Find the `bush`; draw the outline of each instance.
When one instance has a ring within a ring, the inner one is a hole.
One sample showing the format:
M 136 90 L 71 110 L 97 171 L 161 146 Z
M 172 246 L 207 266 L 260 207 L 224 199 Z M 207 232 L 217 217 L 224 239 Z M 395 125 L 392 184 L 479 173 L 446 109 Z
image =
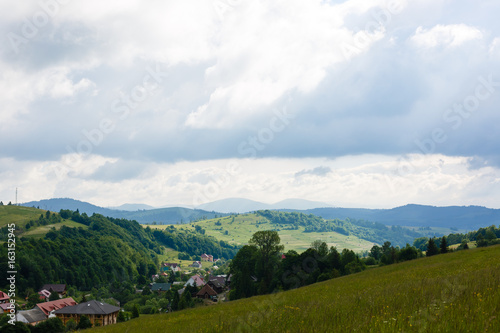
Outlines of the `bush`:
M 82 315 L 79 322 L 77 326 L 77 329 L 85 329 L 90 328 L 92 327 L 92 323 L 91 323 L 89 318 L 87 316 L 83 315 Z

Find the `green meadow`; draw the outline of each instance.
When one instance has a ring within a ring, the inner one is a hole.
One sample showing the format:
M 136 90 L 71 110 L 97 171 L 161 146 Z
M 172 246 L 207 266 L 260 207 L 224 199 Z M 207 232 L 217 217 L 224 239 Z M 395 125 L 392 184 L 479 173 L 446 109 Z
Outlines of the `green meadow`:
M 199 226 L 205 229 L 206 234 L 229 243 L 240 245 L 245 245 L 256 231 L 275 230 L 277 227 L 265 218 L 254 214 L 242 214 L 238 215 L 222 217 L 208 220 L 204 220 L 189 224 L 183 224 L 173 225 L 177 228 L 182 228 L 195 231 L 194 226 Z M 361 252 L 366 250 L 370 250 L 374 243 L 364 240 L 352 235 L 347 236 L 334 232 L 304 232 L 304 227 L 300 227 L 296 230 L 291 230 L 284 228 L 278 230 L 281 240 L 281 244 L 285 245 L 285 251 L 294 250 L 300 253 L 308 249 L 313 241 L 318 240 L 324 241 L 330 246 L 336 246 L 340 251 L 345 248 L 351 249 L 356 252 Z M 164 229 L 169 226 L 164 225 L 148 225 L 152 228 Z
M 45 214 L 46 210 L 41 210 L 36 208 L 10 205 L 0 206 L 0 228 L 7 226 L 9 224 L 14 224 L 19 228 L 16 232 L 16 237 L 24 237 L 41 238 L 45 236 L 49 231 L 53 229 L 57 230 L 64 226 L 77 228 L 77 226 L 88 230 L 88 226 L 70 220 L 64 219 L 59 223 L 45 225 L 41 225 L 27 229 L 26 228 L 27 223 L 32 220 L 37 220 L 41 214 Z
M 92 332 L 120 333 L 127 332 L 322 332 L 500 332 L 500 246 L 492 246 L 434 256 L 373 269 L 289 291 L 171 313 L 159 315 L 143 316 L 123 323 L 92 329 Z

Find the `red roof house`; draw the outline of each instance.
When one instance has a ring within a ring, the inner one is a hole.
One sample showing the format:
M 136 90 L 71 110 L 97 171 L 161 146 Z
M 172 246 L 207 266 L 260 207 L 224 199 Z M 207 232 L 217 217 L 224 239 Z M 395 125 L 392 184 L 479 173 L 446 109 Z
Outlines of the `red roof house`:
M 41 303 L 36 304 L 36 306 L 42 310 L 46 316 L 49 316 L 52 311 L 56 310 L 61 309 L 67 306 L 73 306 L 78 304 L 70 297 L 68 298 L 60 299 L 58 300 Z

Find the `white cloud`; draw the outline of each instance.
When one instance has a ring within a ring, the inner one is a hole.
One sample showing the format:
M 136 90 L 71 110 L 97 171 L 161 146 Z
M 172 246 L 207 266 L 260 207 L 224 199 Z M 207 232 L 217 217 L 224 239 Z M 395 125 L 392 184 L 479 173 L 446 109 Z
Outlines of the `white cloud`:
M 194 193 L 214 179 L 224 180 L 226 158 L 240 157 L 237 145 L 271 127 L 275 110 L 286 110 L 295 117 L 261 149 L 256 149 L 259 160 L 242 163 L 243 171 L 228 188 L 216 194 L 217 198 L 235 196 L 273 201 L 301 195 L 313 200 L 374 206 L 406 201 L 452 202 L 489 204 L 496 195 L 482 196 L 481 187 L 497 194 L 491 185 L 499 179 L 496 169 L 463 170 L 461 160 L 445 159 L 445 166 L 429 159 L 430 169 L 420 169 L 407 177 L 391 175 L 397 194 L 388 191 L 386 174 L 391 162 L 385 155 L 406 154 L 418 150 L 415 141 L 429 139 L 435 129 L 443 129 L 448 140 L 435 145 L 435 152 L 456 156 L 477 155 L 498 166 L 498 104 L 499 41 L 498 4 L 491 1 L 486 4 L 443 0 L 399 1 L 400 10 L 391 12 L 388 0 L 324 1 L 320 0 L 226 1 L 223 13 L 213 6 L 221 1 L 105 1 L 68 2 L 15 54 L 9 46 L 0 52 L 0 141 L 5 142 L 0 154 L 12 168 L 0 185 L 31 187 L 25 176 L 37 187 L 54 180 L 42 190 L 33 188 L 32 197 L 67 196 L 115 205 L 135 200 L 160 205 L 162 200 L 191 203 Z M 96 133 L 102 120 L 110 118 L 116 127 L 90 149 L 100 157 L 86 161 L 57 181 L 47 176 L 55 161 L 67 159 L 67 146 L 75 148 L 89 138 L 84 133 Z M 158 88 L 145 100 L 133 105 L 124 119 L 112 108 L 116 99 L 128 96 L 147 74 L 146 68 L 158 65 L 166 74 Z M 0 1 L 0 34 L 22 33 L 23 20 L 42 10 L 38 1 L 27 1 L 14 5 Z M 449 112 L 456 103 L 463 103 L 477 91 L 478 77 L 487 78 L 494 73 L 488 92 L 495 90 L 472 114 Z M 321 167 L 332 170 L 321 178 L 307 172 Z M 346 55 L 341 46 L 351 45 L 357 51 Z M 332 161 L 326 158 L 349 156 Z
M 428 30 L 424 29 L 421 25 L 417 28 L 415 33 L 411 38 L 412 42 L 419 48 L 433 48 L 439 46 L 452 47 L 457 47 L 469 41 L 475 40 L 479 40 L 483 38 L 483 33 L 478 28 L 469 26 L 464 24 L 443 25 L 439 24 Z
M 67 173 L 60 173 L 61 162 L 20 162 L 10 159 L 1 159 L 0 177 L 4 179 L 0 197 L 4 201 L 10 201 L 16 186 L 20 189 L 20 202 L 53 197 L 74 197 L 103 206 L 113 206 L 128 202 L 139 202 L 159 206 L 175 204 L 191 205 L 200 199 L 205 202 L 231 197 L 244 197 L 266 202 L 273 202 L 292 197 L 297 197 L 326 202 L 339 206 L 354 207 L 388 208 L 409 203 L 437 205 L 483 205 L 494 208 L 500 208 L 496 199 L 500 193 L 496 183 L 500 177 L 500 169 L 492 167 L 470 168 L 468 158 L 437 155 L 409 155 L 402 159 L 395 156 L 362 155 L 358 156 L 348 156 L 334 160 L 320 159 L 276 159 L 240 160 L 232 159 L 191 162 L 143 164 L 140 177 L 104 180 L 100 177 L 92 178 L 93 172 L 112 164 L 114 172 L 120 173 L 121 167 L 126 171 L 139 162 L 114 160 L 96 156 L 77 160 L 76 168 Z M 312 175 L 296 176 L 305 171 L 324 170 L 320 177 Z M 77 156 L 66 156 L 73 160 Z

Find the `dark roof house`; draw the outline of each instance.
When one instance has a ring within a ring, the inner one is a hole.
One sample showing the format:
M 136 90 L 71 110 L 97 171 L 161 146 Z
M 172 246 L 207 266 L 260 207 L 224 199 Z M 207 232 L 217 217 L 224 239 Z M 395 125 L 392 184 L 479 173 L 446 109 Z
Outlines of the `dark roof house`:
M 171 284 L 169 283 L 153 283 L 151 287 L 151 291 L 156 292 L 165 292 L 169 290 L 170 290 Z
M 61 294 L 65 294 L 66 292 L 66 284 L 45 284 L 40 290 L 40 291 L 45 289 L 46 290 L 50 292 L 55 292 Z
M 35 325 L 47 319 L 47 317 L 43 311 L 39 308 L 37 307 L 32 308 L 34 309 L 22 311 L 18 311 L 16 315 L 16 321 L 18 321 L 26 323 L 26 324 Z
M 217 292 L 209 285 L 207 284 L 203 286 L 203 287 L 196 295 L 197 298 L 206 298 L 204 299 L 212 298 L 215 296 L 217 296 Z
M 63 321 L 63 324 L 66 325 L 67 321 L 72 319 L 76 322 L 78 322 L 83 314 L 88 317 L 93 325 L 95 326 L 97 323 L 102 326 L 116 323 L 118 313 L 121 308 L 108 304 L 92 300 L 87 302 L 78 304 L 78 305 L 66 307 L 62 309 L 55 311 L 54 314 Z

